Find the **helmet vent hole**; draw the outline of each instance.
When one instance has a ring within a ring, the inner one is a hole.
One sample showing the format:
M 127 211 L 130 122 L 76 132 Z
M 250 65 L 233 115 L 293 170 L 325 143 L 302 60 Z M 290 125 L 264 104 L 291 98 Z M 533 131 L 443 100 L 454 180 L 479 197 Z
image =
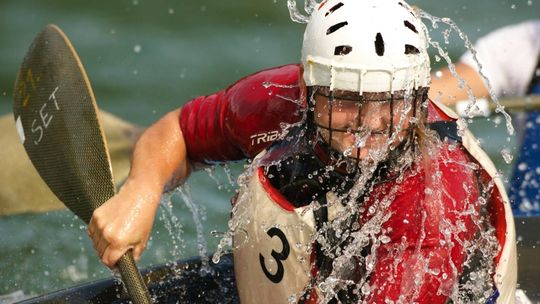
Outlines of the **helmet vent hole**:
M 405 44 L 405 54 L 418 54 L 420 53 L 419 49 L 414 46 L 407 44 Z
M 328 28 L 327 32 L 325 33 L 328 35 L 334 32 L 347 25 L 349 24 L 347 23 L 349 22 L 345 21 L 336 24 Z
M 325 15 L 325 17 L 337 10 L 343 6 L 343 3 L 341 2 L 337 4 L 331 8 L 330 9 Z
M 385 51 L 384 45 L 384 41 L 382 36 L 381 33 L 377 33 L 376 35 L 375 44 L 375 50 L 378 56 L 383 56 Z
M 418 33 L 418 32 L 416 28 L 413 24 L 406 20 L 405 19 L 404 24 L 405 26 L 411 30 L 416 33 Z
M 352 46 L 346 45 L 340 45 L 342 46 L 338 46 L 335 48 L 334 55 L 344 55 L 349 54 L 352 50 Z

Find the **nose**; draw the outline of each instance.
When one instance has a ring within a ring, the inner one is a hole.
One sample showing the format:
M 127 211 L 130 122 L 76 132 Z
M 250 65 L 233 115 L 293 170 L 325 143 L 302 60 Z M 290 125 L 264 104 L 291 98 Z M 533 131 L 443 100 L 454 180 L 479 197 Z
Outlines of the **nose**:
M 379 107 L 368 107 L 368 109 L 362 111 L 361 120 L 361 126 L 370 130 L 379 132 L 388 130 L 389 124 L 390 119 L 385 111 Z

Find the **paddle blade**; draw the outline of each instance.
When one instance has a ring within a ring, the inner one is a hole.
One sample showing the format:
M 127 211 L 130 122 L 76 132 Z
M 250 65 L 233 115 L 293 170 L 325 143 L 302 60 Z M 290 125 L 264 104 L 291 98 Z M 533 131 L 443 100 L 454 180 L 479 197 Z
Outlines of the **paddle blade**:
M 96 103 L 87 76 L 73 47 L 62 31 L 54 25 L 49 25 L 37 35 L 23 62 L 16 80 L 14 94 L 14 113 L 17 130 L 30 159 L 43 179 L 59 199 L 82 220 L 88 223 L 94 209 L 113 196 L 115 192 L 109 158 L 98 119 Z
M 66 206 L 87 223 L 90 221 L 93 211 L 115 194 L 111 165 L 101 127 L 97 117 L 97 106 L 85 71 L 73 47 L 63 32 L 56 26 L 48 25 L 34 40 L 24 60 L 16 80 L 14 96 L 14 112 L 17 130 L 30 159 L 40 175 L 52 191 Z M 130 250 L 117 262 L 124 282 L 134 303 L 151 303 L 150 295 L 137 268 Z
M 36 213 L 60 209 L 65 207 L 51 191 L 34 168 L 18 136 L 12 113 L 0 117 L 0 151 L 0 160 L 7 160 L 0 171 L 0 209 L 0 217 L 29 212 Z M 128 176 L 132 152 L 136 141 L 142 132 L 142 128 L 102 110 L 97 115 L 103 127 L 113 170 L 116 187 L 120 186 Z

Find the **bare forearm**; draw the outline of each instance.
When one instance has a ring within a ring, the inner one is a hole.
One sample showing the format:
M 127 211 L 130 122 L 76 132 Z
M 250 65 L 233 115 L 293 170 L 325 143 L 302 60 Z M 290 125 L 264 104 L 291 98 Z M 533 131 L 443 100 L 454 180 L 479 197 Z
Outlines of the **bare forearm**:
M 112 268 L 120 257 L 129 249 L 133 249 L 134 256 L 137 260 L 146 246 L 152 227 L 157 209 L 164 186 L 172 177 L 184 179 L 189 173 L 189 168 L 184 140 L 178 121 L 180 112 L 177 110 L 169 113 L 145 131 L 137 143 L 134 152 L 131 171 L 126 182 L 120 192 L 94 211 L 93 216 L 89 224 L 88 232 L 93 241 L 93 245 L 104 264 Z

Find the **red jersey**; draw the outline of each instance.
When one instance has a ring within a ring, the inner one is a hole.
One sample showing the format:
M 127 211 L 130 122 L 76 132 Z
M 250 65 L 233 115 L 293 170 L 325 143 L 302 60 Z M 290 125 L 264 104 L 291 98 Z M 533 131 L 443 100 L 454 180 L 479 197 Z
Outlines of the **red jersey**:
M 207 164 L 219 162 L 252 158 L 276 140 L 281 132 L 283 123 L 291 124 L 300 121 L 305 104 L 304 97 L 304 87 L 300 85 L 301 73 L 300 65 L 288 65 L 265 70 L 246 77 L 226 89 L 211 95 L 193 99 L 183 106 L 181 113 L 180 122 L 190 161 Z
M 370 285 L 376 287 L 367 300 L 371 303 L 384 303 L 386 298 L 395 301 L 401 297 L 406 302 L 433 303 L 445 303 L 448 295 L 461 274 L 466 256 L 464 245 L 473 240 L 478 229 L 475 223 L 479 207 L 477 203 L 479 192 L 475 170 L 463 165 L 471 162 L 467 153 L 460 148 L 450 149 L 446 143 L 438 157 L 432 163 L 442 175 L 434 177 L 428 166 L 418 169 L 414 168 L 405 173 L 406 179 L 400 184 L 396 197 L 387 210 L 391 216 L 383 225 L 382 230 L 387 232 L 388 241 L 377 249 L 377 260 L 370 278 Z M 262 71 L 244 78 L 223 91 L 189 101 L 182 109 L 180 122 L 190 161 L 206 164 L 254 157 L 278 138 L 284 124 L 290 124 L 300 121 L 305 104 L 305 86 L 301 83 L 302 74 L 301 65 L 288 65 Z M 386 194 L 392 186 L 393 182 L 377 184 L 366 204 L 368 210 L 378 199 L 377 193 Z M 436 206 L 430 203 L 430 190 L 437 187 L 448 189 L 444 196 L 437 199 L 441 203 Z M 431 105 L 427 114 L 430 122 L 450 119 Z M 445 226 L 460 232 L 449 236 L 444 234 Z M 369 214 L 360 217 L 361 222 L 369 221 Z M 277 191 L 267 184 L 268 192 Z M 400 255 L 399 263 L 395 264 L 396 254 Z M 473 210 L 466 212 L 471 205 Z

